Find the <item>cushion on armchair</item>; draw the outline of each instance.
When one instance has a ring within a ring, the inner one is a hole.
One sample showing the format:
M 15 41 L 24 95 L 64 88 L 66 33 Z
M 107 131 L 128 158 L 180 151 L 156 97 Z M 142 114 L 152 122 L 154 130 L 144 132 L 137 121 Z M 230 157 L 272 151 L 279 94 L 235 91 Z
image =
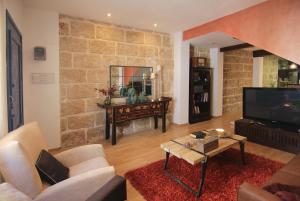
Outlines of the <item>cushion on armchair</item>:
M 69 168 L 66 167 L 59 161 L 48 152 L 44 150 L 42 150 L 35 164 L 38 171 L 43 181 L 47 182 L 52 185 L 62 181 L 68 178 L 69 178 Z
M 31 161 L 27 153 L 19 142 L 15 141 L 11 141 L 6 145 L 0 147 L 0 171 L 5 181 L 11 184 L 19 190 L 24 193 L 31 198 L 36 197 L 42 190 L 42 183 L 38 173 L 34 165 Z

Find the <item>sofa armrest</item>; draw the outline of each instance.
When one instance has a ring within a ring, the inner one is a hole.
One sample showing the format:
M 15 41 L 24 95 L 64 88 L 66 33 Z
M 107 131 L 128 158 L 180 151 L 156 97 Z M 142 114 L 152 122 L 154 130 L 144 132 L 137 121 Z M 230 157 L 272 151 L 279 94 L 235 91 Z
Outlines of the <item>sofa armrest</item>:
M 65 166 L 70 167 L 74 165 L 78 164 L 84 161 L 97 157 L 102 156 L 100 157 L 105 157 L 105 152 L 104 154 L 103 146 L 99 144 L 93 144 L 91 145 L 85 145 L 81 146 L 71 149 L 67 150 L 55 155 L 54 157 L 65 165 Z
M 239 187 L 238 196 L 238 201 L 281 201 L 281 199 L 274 195 L 266 191 L 261 188 L 255 186 L 248 183 L 244 183 Z
M 100 188 L 108 182 L 115 176 L 115 169 L 111 166 L 109 167 L 101 168 L 94 170 L 89 171 L 85 173 L 72 177 L 56 184 L 47 188 L 40 194 L 35 198 L 35 201 L 51 201 L 55 200 L 72 201 L 84 201 L 96 192 Z
M 103 186 L 100 189 L 87 199 L 87 201 L 122 201 L 127 200 L 126 180 L 126 179 L 120 176 L 115 176 L 115 177 Z
M 22 192 L 17 189 L 12 185 L 8 183 L 3 183 L 1 184 L 0 185 L 0 201 L 32 201 L 32 199 L 28 196 L 26 195 Z

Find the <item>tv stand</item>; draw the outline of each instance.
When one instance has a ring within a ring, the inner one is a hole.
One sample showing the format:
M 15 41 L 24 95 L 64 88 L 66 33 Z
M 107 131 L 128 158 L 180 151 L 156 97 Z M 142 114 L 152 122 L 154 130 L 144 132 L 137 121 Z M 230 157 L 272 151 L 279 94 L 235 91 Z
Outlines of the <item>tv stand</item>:
M 236 121 L 235 122 L 235 133 L 239 135 L 245 136 L 250 141 L 260 144 L 268 146 L 282 150 L 293 153 L 300 153 L 300 134 L 298 129 L 288 129 L 275 127 L 274 124 L 270 125 L 259 122 L 255 122 L 253 120 L 241 119 Z

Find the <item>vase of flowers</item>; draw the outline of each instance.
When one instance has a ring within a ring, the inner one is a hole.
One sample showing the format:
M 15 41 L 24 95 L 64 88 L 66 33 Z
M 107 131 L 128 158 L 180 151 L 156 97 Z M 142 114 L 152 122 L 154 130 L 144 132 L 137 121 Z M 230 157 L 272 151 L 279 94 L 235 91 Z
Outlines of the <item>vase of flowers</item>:
M 97 93 L 102 95 L 106 97 L 105 98 L 103 102 L 104 105 L 110 105 L 111 103 L 111 96 L 113 96 L 115 91 L 116 91 L 116 86 L 114 85 L 105 89 L 105 88 L 100 89 L 96 88 L 95 89 Z

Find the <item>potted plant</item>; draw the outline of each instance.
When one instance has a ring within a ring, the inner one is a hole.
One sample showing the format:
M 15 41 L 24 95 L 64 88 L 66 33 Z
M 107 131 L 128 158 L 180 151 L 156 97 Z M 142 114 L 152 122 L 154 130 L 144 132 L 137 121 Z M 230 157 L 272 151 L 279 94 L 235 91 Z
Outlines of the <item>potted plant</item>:
M 107 89 L 103 88 L 101 89 L 95 88 L 96 92 L 103 95 L 104 97 L 105 95 L 105 98 L 103 102 L 104 105 L 108 105 L 111 104 L 111 96 L 115 94 L 114 93 L 116 90 L 116 86 L 114 85 L 110 87 L 105 88 Z

